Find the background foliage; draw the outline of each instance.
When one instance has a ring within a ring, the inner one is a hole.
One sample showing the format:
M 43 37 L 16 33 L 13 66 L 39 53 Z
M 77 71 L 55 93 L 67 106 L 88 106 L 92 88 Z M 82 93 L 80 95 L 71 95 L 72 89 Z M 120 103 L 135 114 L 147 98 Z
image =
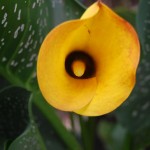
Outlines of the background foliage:
M 139 2 L 135 0 L 127 0 L 111 1 L 103 0 L 109 5 L 120 15 L 129 21 L 134 26 L 138 33 L 141 44 L 141 56 L 140 65 L 137 74 L 137 83 L 135 88 L 128 100 L 120 107 L 115 111 L 106 115 L 98 117 L 83 117 L 73 114 L 59 112 L 47 104 L 43 98 L 38 88 L 36 77 L 36 61 L 39 48 L 46 34 L 55 26 L 63 21 L 73 19 L 81 17 L 80 16 L 88 5 L 94 2 L 94 0 L 20 0 L 9 1 L 1 0 L 0 5 L 0 150 L 67 150 L 65 149 L 74 150 L 146 150 L 150 149 L 150 81 L 150 0 L 142 0 Z

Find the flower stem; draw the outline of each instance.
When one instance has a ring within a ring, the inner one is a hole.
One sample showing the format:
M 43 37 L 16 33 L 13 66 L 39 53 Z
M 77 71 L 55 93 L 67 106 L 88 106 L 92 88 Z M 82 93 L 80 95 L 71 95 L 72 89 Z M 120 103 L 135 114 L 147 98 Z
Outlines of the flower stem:
M 51 107 L 48 105 L 47 105 L 46 101 L 45 101 L 40 93 L 41 92 L 37 93 L 35 92 L 33 95 L 33 102 L 41 112 L 46 118 L 47 120 L 54 128 L 58 135 L 66 145 L 67 146 L 69 150 L 82 150 L 82 147 L 81 146 L 76 139 L 74 135 L 69 132 L 63 125 L 61 121 L 57 115 L 56 114 L 55 110 Z
M 81 131 L 82 140 L 84 145 L 84 149 L 87 150 L 93 150 L 94 148 L 94 118 L 91 117 L 85 118 L 81 116 L 79 116 Z
M 72 131 L 75 136 L 75 131 L 74 118 L 74 113 L 70 113 L 70 119 L 72 130 Z

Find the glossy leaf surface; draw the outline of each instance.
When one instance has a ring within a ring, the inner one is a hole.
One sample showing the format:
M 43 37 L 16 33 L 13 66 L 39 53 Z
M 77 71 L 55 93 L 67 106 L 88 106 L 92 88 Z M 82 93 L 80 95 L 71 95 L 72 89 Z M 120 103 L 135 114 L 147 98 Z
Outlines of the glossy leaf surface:
M 120 122 L 130 130 L 130 131 L 134 137 L 134 142 L 133 140 L 134 145 L 134 149 L 136 149 L 139 147 L 145 147 L 150 144 L 150 100 L 149 102 L 150 94 L 150 44 L 150 0 L 142 0 L 140 3 L 137 18 L 137 30 L 139 34 L 139 37 L 141 41 L 141 55 L 142 53 L 140 64 L 137 75 L 137 81 L 136 86 L 133 92 L 127 101 L 119 110 L 118 108 L 117 116 Z
M 78 4 L 73 1 L 63 0 L 64 1 L 54 0 L 49 1 L 45 0 L 30 0 L 32 1 L 26 0 L 20 1 L 18 0 L 7 3 L 9 2 L 2 0 L 0 6 L 1 11 L 0 16 L 0 73 L 4 75 L 8 80 L 15 84 L 31 89 L 37 86 L 36 77 L 36 62 L 38 51 L 43 40 L 45 36 L 50 30 L 55 25 L 67 19 L 76 18 L 80 16 L 83 10 Z
M 15 87 L 6 87 L 6 88 L 0 91 L 0 147 L 3 147 L 9 140 L 13 140 L 22 133 L 25 129 L 28 123 L 29 119 L 28 112 L 27 114 L 28 105 L 27 101 L 29 97 L 29 92 L 21 88 Z

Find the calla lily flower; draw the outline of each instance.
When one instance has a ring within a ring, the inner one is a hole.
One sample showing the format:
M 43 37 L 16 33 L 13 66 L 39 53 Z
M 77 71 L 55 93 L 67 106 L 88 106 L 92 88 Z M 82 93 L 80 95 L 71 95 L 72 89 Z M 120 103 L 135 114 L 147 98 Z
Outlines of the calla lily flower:
M 111 112 L 123 103 L 128 97 L 133 89 L 135 84 L 136 72 L 139 61 L 140 51 L 139 41 L 136 33 L 132 26 L 126 21 L 120 17 L 104 4 L 101 2 L 96 2 L 86 10 L 80 19 L 65 22 L 59 25 L 48 34 L 41 46 L 38 58 L 37 67 L 37 74 L 39 86 L 43 95 L 49 104 L 58 109 L 65 111 L 72 111 L 78 114 L 89 116 L 96 116 L 105 114 Z

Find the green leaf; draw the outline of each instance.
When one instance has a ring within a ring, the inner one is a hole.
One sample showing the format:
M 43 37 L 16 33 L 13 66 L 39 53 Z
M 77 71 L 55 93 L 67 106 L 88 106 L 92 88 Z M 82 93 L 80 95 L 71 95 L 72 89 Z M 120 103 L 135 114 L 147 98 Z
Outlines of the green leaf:
M 134 148 L 132 149 L 145 148 L 146 146 L 150 146 L 150 100 L 149 102 L 150 94 L 150 43 L 150 0 L 142 0 L 140 3 L 137 18 L 137 27 L 142 46 L 141 54 L 141 58 L 139 68 L 137 74 L 137 80 L 135 88 L 128 100 L 124 103 L 122 107 L 119 108 L 116 112 L 116 114 L 119 120 L 126 128 L 130 130 L 130 131 L 134 137 L 134 143 L 133 141 Z
M 6 87 L 10 86 L 10 84 L 7 80 L 6 81 L 4 77 L 0 75 L 0 91 Z
M 73 135 L 68 131 L 67 130 L 63 125 L 61 121 L 56 114 L 54 109 L 48 104 L 47 103 L 44 99 L 40 93 L 34 93 L 33 97 L 33 101 L 34 105 L 32 106 L 37 106 L 36 107 L 34 107 L 34 111 L 33 115 L 36 112 L 36 116 L 38 123 L 39 125 L 39 121 L 44 120 L 41 118 L 44 118 L 49 122 L 45 123 L 41 123 L 43 124 L 39 126 L 41 127 L 39 130 L 44 132 L 41 132 L 44 138 L 45 139 L 43 140 L 48 142 L 50 137 L 48 138 L 46 134 L 48 133 L 48 128 L 51 128 L 52 127 L 54 131 L 56 131 L 60 139 L 61 138 L 63 142 L 64 144 L 65 142 L 66 147 L 71 150 L 80 150 L 82 149 L 80 145 Z M 39 114 L 41 111 L 42 116 Z M 36 110 L 35 112 L 35 108 L 36 108 Z M 37 118 L 38 115 L 39 118 Z M 49 130 L 50 132 L 51 130 L 49 129 Z M 52 137 L 53 138 L 54 134 Z M 50 126 L 51 123 L 51 127 Z
M 0 92 L 0 149 L 3 149 L 7 144 L 9 141 L 14 139 L 24 131 L 27 125 L 29 118 L 27 112 L 27 100 L 29 97 L 29 92 L 21 88 L 15 87 L 9 87 L 2 89 Z
M 25 0 L 21 1 L 17 0 L 9 2 L 4 0 L 2 0 L 0 6 L 1 11 L 0 16 L 0 44 L 0 73 L 5 76 L 8 80 L 17 85 L 21 85 L 22 87 L 26 87 L 30 89 L 35 86 L 36 82 L 35 83 L 36 74 L 35 70 L 36 66 L 37 53 L 41 43 L 42 43 L 43 39 L 48 31 L 49 31 L 51 27 L 50 22 L 51 22 L 50 15 L 51 13 L 49 7 L 49 1 L 43 0 Z
M 138 31 L 142 46 L 142 52 L 144 56 L 145 59 L 146 55 L 150 53 L 150 30 L 149 32 L 150 28 L 150 0 L 141 0 L 140 4 L 139 5 L 139 9 L 137 17 L 137 27 Z
M 98 127 L 98 132 L 101 139 L 102 137 L 102 139 L 105 144 L 106 149 L 109 150 L 130 150 L 131 144 L 131 137 L 127 130 L 119 124 L 115 124 L 110 122 L 104 121 L 100 122 L 100 123 Z
M 45 145 L 44 145 L 42 140 L 41 139 L 40 135 L 38 133 L 38 128 L 33 124 L 35 123 L 31 123 L 23 134 L 19 137 L 12 143 L 8 149 L 9 150 L 28 150 L 26 149 L 31 150 L 46 150 Z
M 75 2 L 70 0 L 61 0 L 63 1 L 57 0 L 22 0 L 24 1 L 17 0 L 9 2 L 4 0 L 2 0 L 0 4 L 0 11 L 1 9 L 0 18 L 0 59 L 0 73 L 12 83 L 26 88 L 30 90 L 37 88 L 36 73 L 36 65 L 37 55 L 41 44 L 47 33 L 57 24 L 63 21 L 70 19 L 77 18 L 80 16 L 84 9 Z
M 133 11 L 123 7 L 118 7 L 120 8 L 116 8 L 115 11 L 117 14 L 132 24 L 134 28 L 136 25 L 135 26 L 136 20 L 136 13 Z
M 56 25 L 67 20 L 73 19 L 80 18 L 80 17 L 85 10 L 85 9 L 81 3 L 74 2 L 76 1 L 74 0 L 51 0 L 51 6 L 53 7 L 51 7 L 53 15 L 53 21 L 54 25 Z
M 74 137 L 63 125 L 61 121 L 56 114 L 52 107 L 51 107 L 44 101 L 42 96 L 38 93 L 30 97 L 30 93 L 23 89 L 18 87 L 9 87 L 0 91 L 0 128 L 0 150 L 8 149 L 11 150 L 20 150 L 20 149 L 24 150 L 28 149 L 29 150 L 47 150 L 51 149 L 60 150 L 67 150 L 65 149 L 76 150 L 76 149 L 80 150 L 81 148 L 79 144 Z M 31 100 L 29 102 L 29 95 Z

